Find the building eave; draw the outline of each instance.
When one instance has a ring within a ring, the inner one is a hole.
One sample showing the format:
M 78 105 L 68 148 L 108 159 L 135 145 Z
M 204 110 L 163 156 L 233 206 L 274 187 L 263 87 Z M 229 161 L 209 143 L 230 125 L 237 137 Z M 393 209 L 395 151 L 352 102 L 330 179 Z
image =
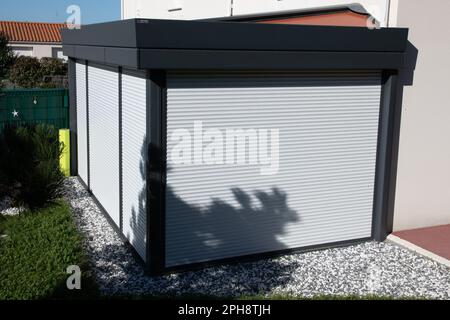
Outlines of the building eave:
M 262 69 L 310 68 L 395 69 L 401 68 L 406 49 L 408 29 L 400 28 L 379 29 L 371 30 L 366 28 L 321 26 L 257 24 L 237 22 L 132 19 L 128 20 L 84 26 L 81 30 L 62 30 L 64 54 L 72 58 L 97 61 L 106 64 L 129 66 L 138 69 L 187 69 L 196 68 L 219 69 L 224 68 Z

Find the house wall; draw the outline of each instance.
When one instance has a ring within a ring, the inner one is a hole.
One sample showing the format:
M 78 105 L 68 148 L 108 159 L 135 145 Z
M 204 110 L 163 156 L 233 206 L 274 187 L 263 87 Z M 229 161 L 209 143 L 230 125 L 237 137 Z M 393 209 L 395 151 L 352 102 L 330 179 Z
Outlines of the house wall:
M 347 5 L 353 3 L 359 3 L 384 26 L 385 26 L 387 20 L 388 6 L 389 0 L 361 0 L 357 1 L 335 0 L 281 0 L 283 1 L 275 0 L 233 0 L 233 15 L 240 15 L 261 13 L 291 10 L 306 9 L 335 6 Z
M 236 0 L 151 0 L 122 0 L 122 18 L 126 19 L 139 17 L 144 18 L 177 19 L 189 20 L 195 19 L 221 17 L 261 13 L 267 13 L 281 11 L 326 7 L 340 5 L 347 5 L 350 3 L 359 3 L 379 21 L 380 21 L 382 26 L 386 25 L 388 14 L 389 0 L 361 0 L 357 1 L 339 0 Z
M 23 51 L 28 51 L 29 48 L 32 48 L 32 51 L 30 55 L 37 58 L 50 57 L 58 58 L 62 58 L 66 59 L 68 57 L 65 57 L 60 54 L 58 56 L 58 51 L 62 52 L 62 44 L 48 43 L 37 44 L 35 43 L 23 43 L 11 42 L 9 46 L 13 47 L 14 51 L 22 55 L 20 51 L 25 50 Z M 29 54 L 24 54 L 27 55 Z
M 447 17 L 450 10 L 450 0 L 430 0 L 425 7 L 422 0 L 396 0 L 391 11 L 390 26 L 408 27 L 410 31 L 409 40 L 418 50 L 417 61 L 412 84 L 404 86 L 402 120 L 400 135 L 399 155 L 396 198 L 394 218 L 394 231 L 444 224 L 450 224 L 450 110 L 449 106 L 450 96 L 450 84 L 448 76 L 450 69 L 450 43 L 448 39 L 450 28 Z
M 122 19 L 139 18 L 172 19 L 188 20 L 197 19 L 219 17 L 229 16 L 231 13 L 231 0 L 154 0 L 150 1 L 146 0 L 122 0 Z

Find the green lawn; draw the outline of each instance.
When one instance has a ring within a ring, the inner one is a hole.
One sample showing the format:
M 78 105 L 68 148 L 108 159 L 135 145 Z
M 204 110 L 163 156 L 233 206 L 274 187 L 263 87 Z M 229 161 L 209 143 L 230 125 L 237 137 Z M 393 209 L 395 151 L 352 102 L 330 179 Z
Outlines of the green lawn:
M 33 212 L 26 212 L 19 216 L 9 217 L 0 216 L 0 235 L 7 235 L 0 238 L 0 300 L 11 299 L 38 299 L 85 298 L 96 294 L 95 286 L 90 274 L 87 261 L 82 248 L 82 239 L 77 230 L 71 215 L 68 205 L 62 201 L 50 206 L 50 207 Z M 82 272 L 81 290 L 68 290 L 66 284 L 67 277 L 66 270 L 69 265 L 79 265 Z

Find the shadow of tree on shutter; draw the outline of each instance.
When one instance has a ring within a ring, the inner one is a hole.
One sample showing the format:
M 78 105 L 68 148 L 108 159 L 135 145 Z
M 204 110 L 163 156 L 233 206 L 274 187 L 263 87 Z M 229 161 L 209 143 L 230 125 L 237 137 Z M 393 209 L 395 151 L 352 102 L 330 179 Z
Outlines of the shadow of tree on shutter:
M 175 208 L 184 214 L 194 228 L 179 228 L 175 231 L 182 241 L 201 255 L 209 256 L 229 246 L 239 246 L 239 241 L 247 247 L 257 248 L 258 252 L 249 252 L 245 254 L 259 253 L 276 248 L 280 250 L 286 249 L 285 245 L 278 240 L 276 236 L 284 234 L 286 224 L 297 221 L 299 217 L 298 213 L 290 209 L 287 203 L 287 195 L 282 190 L 274 188 L 269 192 L 255 190 L 251 194 L 235 187 L 230 190 L 239 206 L 232 205 L 218 198 L 212 200 L 210 205 L 206 208 L 200 208 L 188 203 L 178 196 L 171 186 L 166 186 L 166 211 Z M 176 277 L 164 276 L 156 278 L 148 277 L 148 281 L 161 281 L 168 288 L 167 294 L 185 293 L 202 295 L 212 291 L 210 285 L 219 286 L 221 292 L 232 292 L 238 295 L 256 294 L 268 292 L 273 289 L 274 284 L 281 285 L 291 280 L 293 265 L 283 264 L 279 259 L 270 259 L 265 261 L 245 262 L 207 268 L 197 271 L 205 281 L 204 283 L 193 283 L 187 280 L 190 273 L 183 273 Z M 123 223 L 130 223 L 135 233 L 133 246 L 146 239 L 141 231 L 146 229 L 146 219 L 142 215 L 146 215 L 146 186 L 139 193 L 139 208 L 133 208 L 131 220 Z M 272 224 L 255 229 L 255 221 L 268 215 L 275 216 L 276 224 Z M 141 152 L 142 159 L 140 167 L 142 178 L 146 178 L 145 164 L 147 159 L 147 151 L 144 143 Z M 238 223 L 242 238 L 237 238 L 226 228 L 235 228 Z M 216 219 L 221 215 L 227 215 L 229 223 L 224 224 L 222 219 Z M 186 256 L 183 263 L 188 264 L 196 261 Z M 166 234 L 168 229 L 173 228 L 169 219 L 166 223 Z M 158 154 L 158 150 L 152 149 L 149 154 Z M 249 276 L 258 281 L 247 281 Z M 139 275 L 129 274 L 130 279 Z M 236 256 L 232 251 L 228 257 Z M 126 280 L 122 285 L 126 287 Z M 239 252 L 237 256 L 244 254 Z

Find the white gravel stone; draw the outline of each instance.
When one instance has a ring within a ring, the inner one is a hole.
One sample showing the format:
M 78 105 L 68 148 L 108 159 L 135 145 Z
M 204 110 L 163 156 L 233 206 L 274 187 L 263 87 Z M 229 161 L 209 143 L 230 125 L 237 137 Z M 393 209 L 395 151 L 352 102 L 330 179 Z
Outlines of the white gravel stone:
M 433 299 L 450 299 L 450 269 L 413 252 L 390 243 L 368 242 L 352 246 L 288 255 L 282 257 L 251 262 L 213 267 L 202 270 L 156 277 L 145 276 L 142 266 L 137 262 L 128 246 L 124 244 L 97 207 L 88 193 L 75 177 L 66 181 L 67 189 L 66 197 L 70 203 L 77 225 L 85 236 L 85 247 L 94 271 L 101 292 L 106 295 L 167 295 L 171 296 L 188 295 L 202 295 L 224 297 L 233 297 L 259 294 L 268 296 L 273 294 L 290 295 L 301 297 L 313 297 L 319 295 L 356 295 L 361 296 L 372 295 L 402 298 L 411 297 L 419 297 Z
M 26 210 L 25 208 L 21 207 L 13 207 L 12 204 L 12 199 L 8 197 L 6 197 L 0 200 L 0 215 L 9 216 L 13 216 L 18 215 Z

